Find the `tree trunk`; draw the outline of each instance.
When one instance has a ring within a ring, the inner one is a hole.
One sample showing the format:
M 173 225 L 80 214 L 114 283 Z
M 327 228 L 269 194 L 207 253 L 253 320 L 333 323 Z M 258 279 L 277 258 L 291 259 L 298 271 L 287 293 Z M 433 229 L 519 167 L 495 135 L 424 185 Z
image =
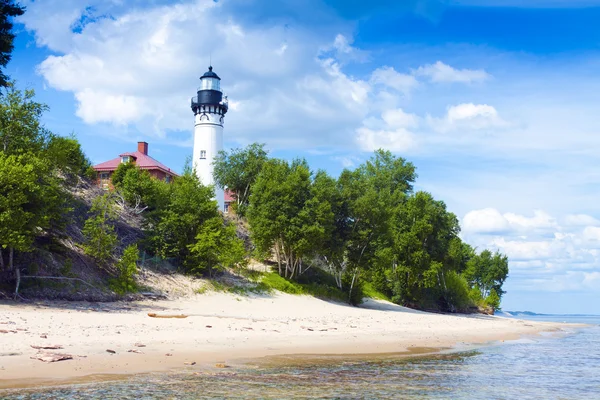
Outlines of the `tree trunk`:
M 17 298 L 20 285 L 21 278 L 20 269 L 18 268 L 15 269 L 16 282 L 14 295 L 15 301 Z
M 350 304 L 352 304 L 351 300 L 353 288 L 355 281 L 355 280 L 357 273 L 357 268 L 355 268 L 349 291 L 349 295 L 348 302 Z
M 282 272 L 281 269 L 281 257 L 280 244 L 278 239 L 275 243 L 275 249 L 277 260 L 278 266 L 278 270 L 280 277 Z
M 13 247 L 9 247 L 9 265 L 8 269 L 9 271 L 13 270 L 13 261 L 14 251 Z
M 4 262 L 3 258 L 2 247 L 0 247 L 0 270 L 4 271 Z

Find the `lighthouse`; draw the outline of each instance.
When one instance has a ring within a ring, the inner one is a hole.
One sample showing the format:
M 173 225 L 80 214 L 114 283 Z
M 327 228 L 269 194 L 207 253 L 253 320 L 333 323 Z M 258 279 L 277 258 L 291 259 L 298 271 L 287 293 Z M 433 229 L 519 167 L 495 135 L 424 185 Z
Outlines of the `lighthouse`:
M 213 162 L 219 151 L 223 150 L 223 131 L 224 117 L 228 109 L 227 96 L 224 97 L 220 87 L 220 78 L 213 70 L 212 66 L 209 66 L 208 71 L 199 78 L 201 82 L 196 95 L 191 101 L 191 106 L 195 119 L 193 158 L 193 164 L 197 175 L 203 185 L 214 185 L 213 170 Z M 215 186 L 215 196 L 220 210 L 224 211 L 224 190 Z

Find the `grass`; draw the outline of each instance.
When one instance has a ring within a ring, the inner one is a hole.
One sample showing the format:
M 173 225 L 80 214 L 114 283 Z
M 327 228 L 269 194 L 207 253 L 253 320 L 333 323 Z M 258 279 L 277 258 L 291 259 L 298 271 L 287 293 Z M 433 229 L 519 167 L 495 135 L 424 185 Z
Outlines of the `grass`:
M 275 272 L 264 274 L 260 282 L 273 290 L 277 290 L 285 293 L 297 295 L 310 295 L 321 299 L 341 301 L 343 302 L 347 301 L 347 294 L 337 288 L 337 287 L 322 283 L 300 283 L 287 280 Z
M 260 294 L 267 294 L 271 293 L 275 290 L 285 293 L 295 295 L 309 295 L 321 299 L 338 301 L 348 303 L 348 293 L 341 290 L 336 286 L 335 281 L 332 276 L 325 271 L 318 269 L 311 270 L 309 274 L 301 276 L 298 281 L 292 281 L 280 276 L 277 272 L 261 272 L 244 268 L 236 271 L 236 273 L 246 278 L 248 283 L 240 285 L 213 280 L 207 285 L 197 290 L 196 293 L 200 294 L 204 293 L 208 290 L 230 293 L 239 295 Z M 368 282 L 364 282 L 363 289 L 364 297 L 391 301 L 386 295 L 378 291 Z
M 389 297 L 375 289 L 370 282 L 364 282 L 363 285 L 363 289 L 364 297 L 365 297 L 382 300 L 391 301 Z

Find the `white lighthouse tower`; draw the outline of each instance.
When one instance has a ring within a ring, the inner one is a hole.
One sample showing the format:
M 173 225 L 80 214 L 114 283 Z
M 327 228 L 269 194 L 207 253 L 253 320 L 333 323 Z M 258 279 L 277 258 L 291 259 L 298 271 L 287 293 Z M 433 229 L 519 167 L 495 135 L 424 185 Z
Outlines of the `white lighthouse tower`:
M 227 97 L 224 98 L 220 87 L 220 77 L 213 71 L 210 65 L 209 70 L 200 78 L 201 84 L 197 92 L 197 96 L 192 98 L 191 107 L 194 113 L 195 119 L 193 158 L 193 164 L 199 179 L 205 185 L 214 185 L 213 170 L 213 160 L 223 148 L 223 131 L 224 117 L 228 109 Z M 222 189 L 215 186 L 215 197 L 222 212 L 224 208 L 224 193 Z

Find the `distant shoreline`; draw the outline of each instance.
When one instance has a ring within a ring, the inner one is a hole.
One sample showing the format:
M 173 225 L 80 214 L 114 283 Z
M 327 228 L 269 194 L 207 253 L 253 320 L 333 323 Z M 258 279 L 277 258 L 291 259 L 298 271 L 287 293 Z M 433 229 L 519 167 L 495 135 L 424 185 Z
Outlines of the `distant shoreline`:
M 221 293 L 212 293 L 179 300 L 149 301 L 130 303 L 41 302 L 34 305 L 0 303 L 0 389 L 60 385 L 110 379 L 114 377 L 184 368 L 197 372 L 238 363 L 244 360 L 283 355 L 342 356 L 346 357 L 389 354 L 394 356 L 430 354 L 464 345 L 473 345 L 514 339 L 543 332 L 565 332 L 564 328 L 577 328 L 583 325 L 531 321 L 489 316 L 433 314 L 405 308 L 388 302 L 369 299 L 362 307 L 352 307 L 308 297 L 283 294 L 247 297 Z M 48 363 L 31 358 L 42 353 L 71 355 L 73 359 Z M 151 318 L 148 313 L 163 315 L 187 315 L 187 318 Z M 62 349 L 38 350 L 31 346 L 59 345 Z

